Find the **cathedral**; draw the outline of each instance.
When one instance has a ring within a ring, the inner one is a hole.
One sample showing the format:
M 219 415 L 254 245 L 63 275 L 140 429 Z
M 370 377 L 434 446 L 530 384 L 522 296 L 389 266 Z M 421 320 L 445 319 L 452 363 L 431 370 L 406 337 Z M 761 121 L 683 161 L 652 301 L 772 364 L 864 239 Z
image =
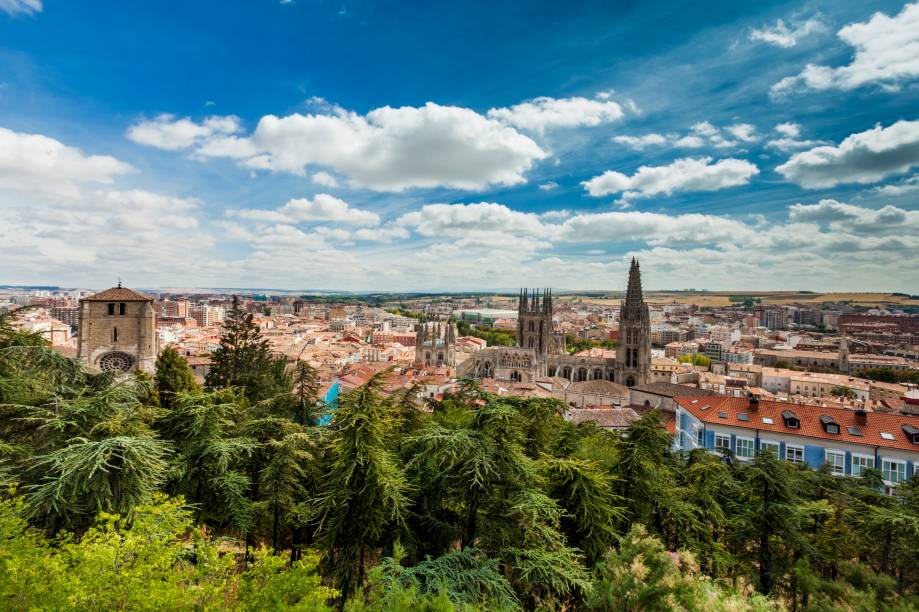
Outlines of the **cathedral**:
M 562 377 L 575 382 L 591 380 L 605 380 L 631 387 L 650 382 L 651 347 L 649 310 L 643 299 L 639 263 L 632 259 L 626 295 L 620 310 L 619 335 L 615 356 L 601 357 L 570 355 L 566 352 L 564 335 L 555 332 L 553 324 L 552 292 L 548 290 L 528 292 L 522 289 L 519 298 L 516 337 L 517 347 L 489 347 L 476 352 L 461 367 L 460 375 L 477 378 L 486 378 L 514 382 L 534 382 L 539 378 L 550 376 Z

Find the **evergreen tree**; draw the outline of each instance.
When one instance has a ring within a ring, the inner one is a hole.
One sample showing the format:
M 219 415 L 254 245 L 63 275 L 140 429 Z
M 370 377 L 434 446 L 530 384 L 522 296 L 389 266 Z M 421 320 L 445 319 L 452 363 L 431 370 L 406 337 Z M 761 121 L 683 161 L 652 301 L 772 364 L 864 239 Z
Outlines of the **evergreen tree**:
M 211 355 L 211 365 L 205 379 L 206 387 L 211 390 L 233 387 L 239 387 L 250 401 L 255 402 L 266 399 L 266 387 L 270 387 L 270 370 L 272 362 L 268 341 L 262 337 L 260 330 L 253 320 L 253 316 L 242 309 L 238 296 L 234 296 L 231 308 L 227 313 L 224 323 L 219 346 Z
M 189 366 L 187 360 L 172 347 L 166 347 L 157 358 L 154 382 L 160 406 L 166 409 L 171 409 L 176 401 L 176 396 L 181 393 L 194 393 L 199 391 L 199 387 Z
M 330 461 L 314 506 L 316 521 L 316 541 L 323 550 L 327 566 L 334 575 L 344 603 L 364 581 L 367 557 L 391 540 L 394 530 L 403 524 L 409 503 L 409 486 L 397 456 L 391 449 L 393 434 L 396 424 L 391 404 L 380 396 L 380 375 L 376 375 L 365 385 L 341 396 L 332 424 L 333 436 L 328 454 Z
M 293 370 L 293 389 L 295 404 L 294 421 L 302 425 L 313 426 L 317 425 L 323 409 L 322 403 L 319 397 L 319 390 L 320 384 L 318 372 L 307 361 L 297 360 Z

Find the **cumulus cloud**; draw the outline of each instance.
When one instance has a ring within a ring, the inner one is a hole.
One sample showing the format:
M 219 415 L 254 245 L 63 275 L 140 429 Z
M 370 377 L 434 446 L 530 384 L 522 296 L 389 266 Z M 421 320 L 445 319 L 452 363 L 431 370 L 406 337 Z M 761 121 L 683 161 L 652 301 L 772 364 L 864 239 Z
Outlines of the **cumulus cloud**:
M 811 222 L 826 226 L 834 230 L 851 232 L 858 235 L 871 234 L 889 234 L 899 231 L 914 233 L 919 233 L 919 211 L 909 211 L 888 205 L 878 209 L 857 206 L 830 199 L 824 199 L 813 205 L 795 204 L 789 208 L 789 220 L 793 222 Z
M 183 118 L 178 118 L 170 114 L 161 114 L 152 120 L 142 121 L 130 126 L 127 133 L 129 139 L 140 144 L 171 151 L 187 148 L 200 143 L 216 135 L 223 135 L 236 133 L 242 130 L 238 117 L 232 116 L 213 116 L 205 118 L 201 123 L 197 123 L 187 117 Z
M 850 64 L 838 67 L 809 64 L 797 75 L 784 78 L 773 86 L 771 91 L 773 95 L 782 95 L 805 89 L 827 90 L 832 89 L 850 90 L 870 84 L 878 84 L 887 89 L 896 89 L 903 83 L 919 76 L 919 3 L 906 4 L 898 15 L 891 17 L 880 12 L 876 13 L 866 22 L 849 24 L 838 31 L 837 36 L 844 42 L 854 48 L 854 56 Z
M 663 135 L 655 133 L 650 133 L 645 135 L 639 136 L 622 135 L 613 137 L 612 140 L 615 142 L 636 150 L 641 150 L 650 146 L 668 144 L 668 138 Z
M 562 98 L 540 97 L 506 108 L 494 108 L 488 111 L 488 117 L 525 130 L 541 133 L 550 128 L 563 127 L 595 126 L 621 119 L 624 114 L 619 104 L 602 96 L 598 101 L 580 97 Z
M 820 146 L 796 154 L 776 169 L 787 179 L 809 189 L 832 187 L 844 183 L 857 183 L 864 184 L 877 182 L 893 174 L 902 173 L 919 164 L 919 121 L 899 121 L 885 128 L 879 125 L 869 130 L 848 136 L 837 146 Z
M 919 175 L 915 175 L 896 183 L 877 187 L 873 190 L 884 195 L 896 197 L 919 191 Z
M 710 157 L 677 159 L 667 166 L 641 166 L 635 174 L 630 177 L 616 171 L 607 171 L 600 175 L 582 183 L 586 191 L 592 196 L 598 197 L 622 192 L 623 200 L 648 197 L 663 194 L 668 196 L 675 192 L 690 191 L 714 191 L 734 186 L 747 184 L 759 171 L 756 165 L 744 160 L 732 158 L 723 159 L 713 163 Z
M 411 188 L 447 187 L 478 190 L 494 184 L 513 185 L 525 182 L 524 174 L 548 155 L 536 142 L 509 126 L 465 108 L 429 103 L 422 107 L 382 107 L 360 115 L 323 102 L 312 104 L 317 113 L 262 117 L 253 133 L 247 136 L 234 136 L 239 126 L 231 117 L 219 122 L 207 120 L 200 124 L 166 115 L 131 127 L 129 137 L 138 142 L 166 149 L 192 148 L 195 158 L 229 157 L 250 168 L 304 175 L 307 169 L 319 166 L 327 169 L 320 179 L 328 183 L 329 169 L 347 178 L 350 185 L 381 191 L 399 192 Z
M 802 40 L 811 34 L 824 32 L 827 26 L 818 18 L 811 18 L 804 21 L 792 21 L 787 24 L 783 19 L 778 19 L 774 25 L 751 30 L 749 40 L 764 42 L 771 45 L 783 48 L 791 48 L 795 46 Z
M 426 204 L 420 210 L 404 214 L 396 221 L 397 225 L 409 228 L 423 236 L 463 236 L 471 232 L 499 230 L 505 234 L 517 236 L 542 236 L 546 230 L 538 215 L 515 211 L 499 203 L 482 202 L 467 204 Z
M 537 187 L 543 191 L 551 191 L 557 189 L 559 186 L 557 182 L 553 181 L 548 181 L 541 184 Z
M 738 123 L 724 128 L 737 139 L 743 142 L 754 142 L 758 140 L 758 136 L 754 134 L 756 127 L 748 123 Z
M 353 208 L 346 202 L 328 194 L 317 194 L 313 199 L 303 198 L 291 199 L 279 208 L 271 210 L 259 209 L 244 209 L 236 211 L 229 211 L 231 215 L 252 220 L 296 224 L 310 222 L 331 222 L 359 226 L 371 226 L 379 224 L 380 218 L 377 214 L 370 211 Z
M 87 155 L 78 149 L 66 145 L 55 139 L 42 135 L 15 132 L 5 128 L 0 128 L 0 183 L 7 188 L 41 191 L 73 196 L 79 192 L 80 185 L 86 183 L 112 183 L 117 176 L 131 172 L 132 166 L 113 157 L 105 155 Z
M 325 171 L 320 171 L 313 174 L 311 178 L 312 182 L 318 185 L 333 188 L 340 186 L 337 180 L 332 174 Z
M 766 144 L 770 147 L 786 153 L 792 151 L 815 146 L 829 144 L 827 141 L 806 139 L 799 138 L 801 131 L 801 127 L 798 123 L 787 122 L 778 124 L 774 127 L 774 131 L 779 135 L 774 135 Z
M 42 11 L 43 7 L 42 0 L 0 0 L 0 10 L 10 15 L 14 16 L 22 14 L 31 15 Z

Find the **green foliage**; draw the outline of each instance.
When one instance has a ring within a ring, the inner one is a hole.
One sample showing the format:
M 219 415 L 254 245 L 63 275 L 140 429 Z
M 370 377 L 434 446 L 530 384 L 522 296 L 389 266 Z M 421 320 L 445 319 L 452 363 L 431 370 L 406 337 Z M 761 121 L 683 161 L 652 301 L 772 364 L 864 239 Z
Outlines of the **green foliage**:
M 177 395 L 183 393 L 193 393 L 200 390 L 186 359 L 182 356 L 173 347 L 167 347 L 161 352 L 156 361 L 156 371 L 154 379 L 155 386 L 160 406 L 166 409 L 172 409 Z
M 683 609 L 916 610 L 919 593 L 919 479 L 900 484 L 896 496 L 886 495 L 877 469 L 853 479 L 791 465 L 765 453 L 748 463 L 700 450 L 677 454 L 657 412 L 647 413 L 621 434 L 563 421 L 558 401 L 491 395 L 468 379 L 439 403 L 423 403 L 416 388 L 385 395 L 379 378 L 342 396 L 331 426 L 314 426 L 321 411 L 316 373 L 306 363 L 288 364 L 261 352 L 263 341 L 240 316 L 254 363 L 250 378 L 204 392 L 188 382 L 188 371 L 177 354 L 161 356 L 159 377 L 95 375 L 51 350 L 41 338 L 16 331 L 0 316 L 0 480 L 8 493 L 0 499 L 0 609 L 323 609 L 332 604 L 351 610 Z
M 669 552 L 659 539 L 649 536 L 643 526 L 635 524 L 625 538 L 619 550 L 609 552 L 597 567 L 593 589 L 587 600 L 585 609 L 597 611 L 695 610 L 731 611 L 736 610 L 750 610 L 765 611 L 782 609 L 779 605 L 761 596 L 746 597 L 718 585 L 700 573 L 693 555 L 687 552 Z
M 472 336 L 486 340 L 489 346 L 516 346 L 516 335 L 515 331 L 498 329 L 483 325 L 473 325 L 464 320 L 456 320 L 457 330 L 460 336 Z
M 572 334 L 566 334 L 566 349 L 569 354 L 573 354 L 593 348 L 615 349 L 616 341 L 609 339 L 602 340 L 598 339 L 581 338 Z
M 204 529 L 194 528 L 191 513 L 184 509 L 182 499 L 155 495 L 150 503 L 136 506 L 130 521 L 113 514 L 101 513 L 96 524 L 79 538 L 67 534 L 55 542 L 48 541 L 21 518 L 21 501 L 14 498 L 0 501 L 0 607 L 6 610 L 85 610 L 90 609 L 127 610 L 190 610 L 227 608 L 252 610 L 281 609 L 306 610 L 324 610 L 337 592 L 322 585 L 316 571 L 318 556 L 310 554 L 287 569 L 287 561 L 262 548 L 254 553 L 254 561 L 245 572 L 237 573 L 235 556 L 205 535 Z
M 677 358 L 679 362 L 699 366 L 710 367 L 711 363 L 711 359 L 705 355 L 698 353 L 694 353 L 690 355 L 682 355 Z
M 243 310 L 237 296 L 234 296 L 231 308 L 227 313 L 219 346 L 211 355 L 211 364 L 205 379 L 206 387 L 211 390 L 233 387 L 241 388 L 248 399 L 254 403 L 272 397 L 275 385 L 273 379 L 278 372 L 272 370 L 272 361 L 268 341 L 262 337 L 259 329 L 253 320 L 253 315 Z
M 913 370 L 898 371 L 891 368 L 869 368 L 861 372 L 859 376 L 875 381 L 893 383 L 919 383 L 919 371 Z

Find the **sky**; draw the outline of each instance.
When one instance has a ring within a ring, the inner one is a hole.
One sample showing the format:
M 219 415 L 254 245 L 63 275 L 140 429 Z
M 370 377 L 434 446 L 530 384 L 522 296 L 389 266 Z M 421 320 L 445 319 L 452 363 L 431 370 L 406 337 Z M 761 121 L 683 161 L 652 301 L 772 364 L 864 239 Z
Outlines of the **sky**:
M 0 283 L 106 287 L 120 279 L 134 287 L 246 287 L 364 291 L 461 291 L 546 286 L 561 290 L 622 290 L 631 257 L 640 259 L 645 289 L 876 291 L 919 292 L 919 2 L 474 2 L 371 2 L 287 0 L 120 2 L 116 1 L 0 0 Z

